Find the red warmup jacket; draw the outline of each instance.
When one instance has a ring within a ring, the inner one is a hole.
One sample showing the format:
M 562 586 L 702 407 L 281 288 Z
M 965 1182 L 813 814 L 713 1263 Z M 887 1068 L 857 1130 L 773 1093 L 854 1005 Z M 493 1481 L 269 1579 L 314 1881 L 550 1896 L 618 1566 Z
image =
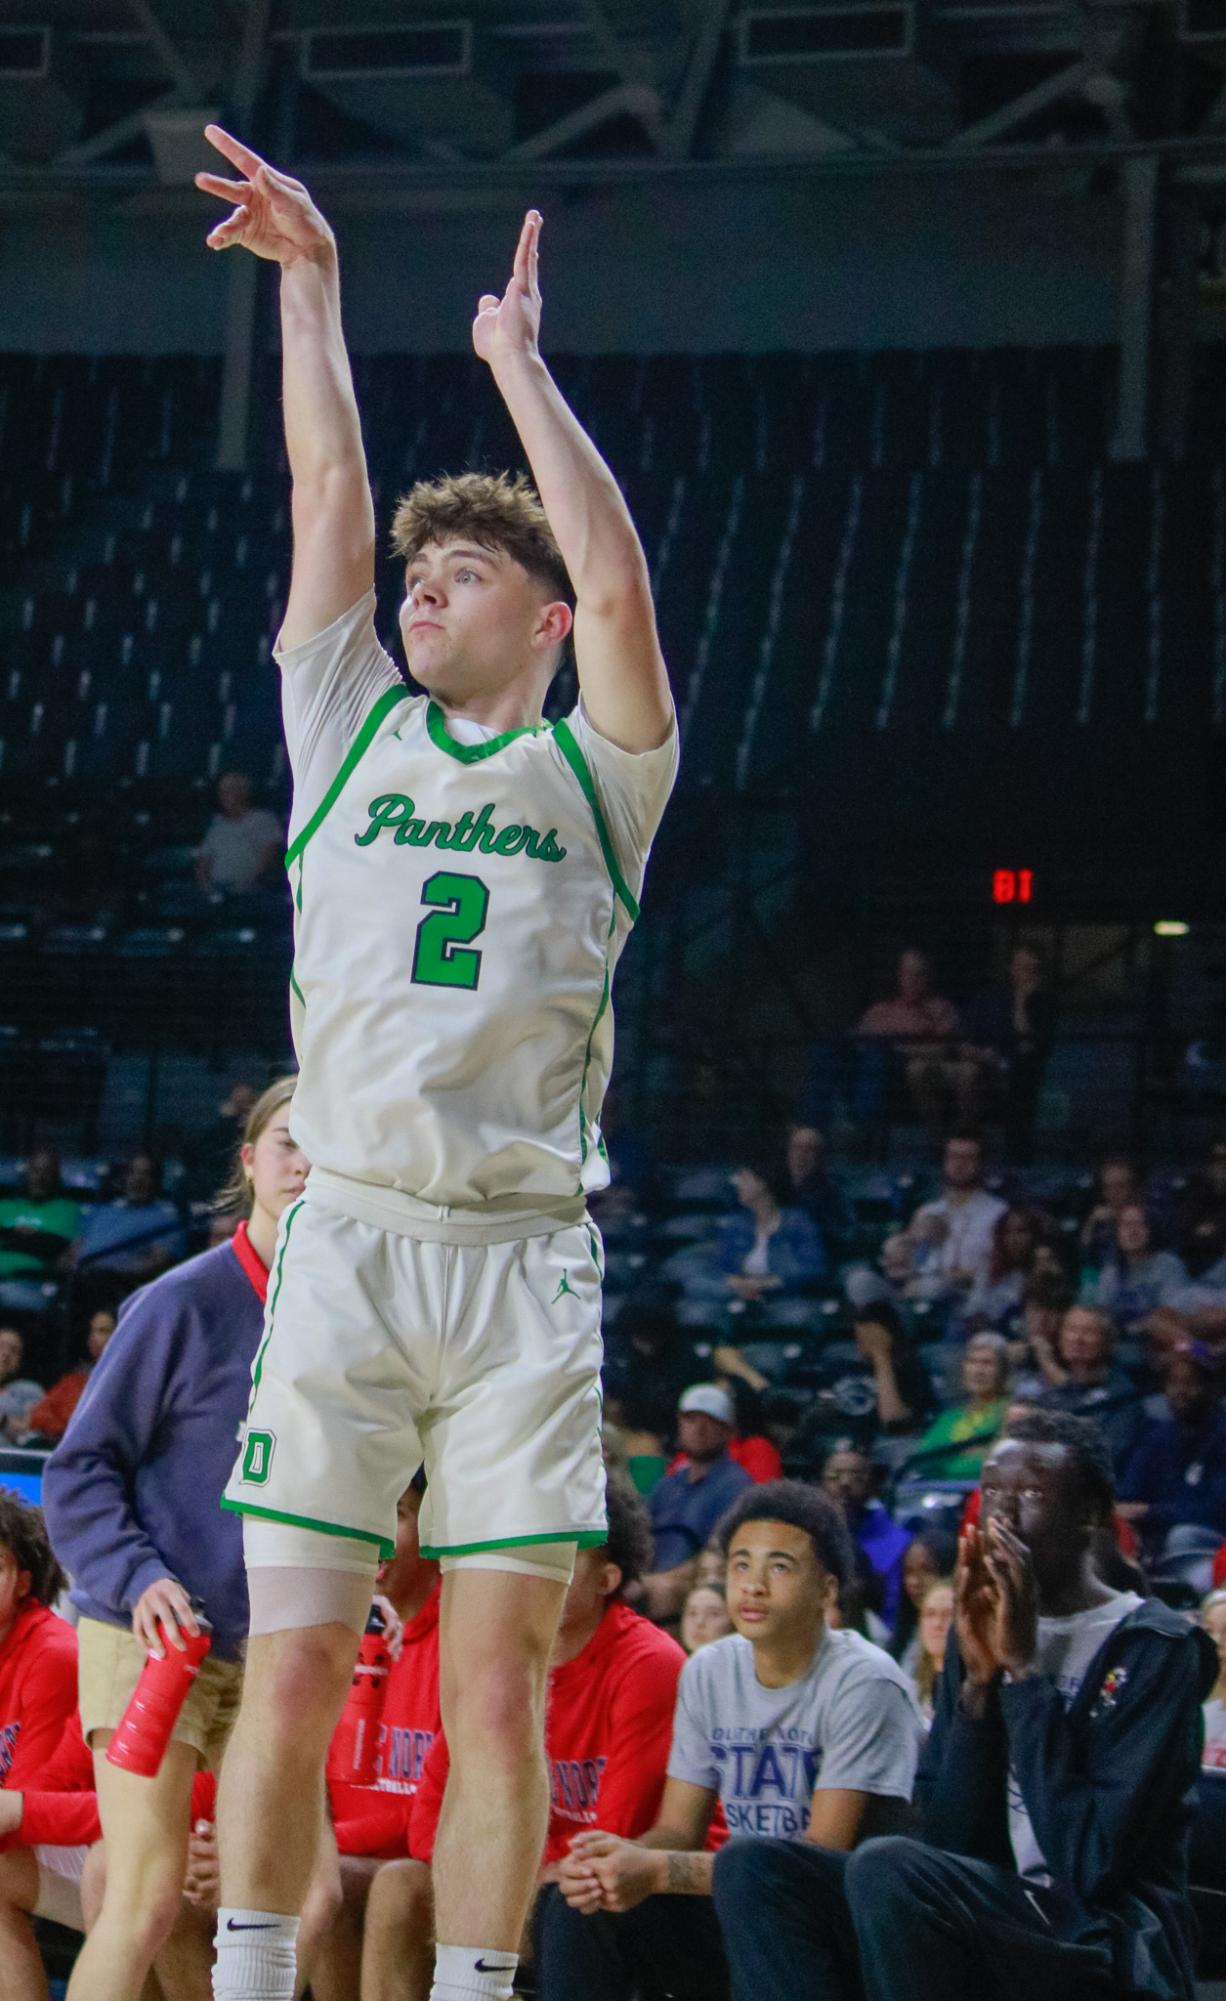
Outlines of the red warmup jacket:
M 551 1792 L 550 1820 L 542 1862 L 547 1865 L 561 1861 L 574 1834 L 593 1826 L 631 1839 L 649 1829 L 657 1817 L 670 1749 L 677 1684 L 686 1657 L 676 1641 L 625 1605 L 617 1601 L 608 1607 L 594 1635 L 574 1659 L 555 1670 L 550 1679 L 545 1733 Z M 409 1852 L 419 1860 L 431 1860 L 449 1764 L 446 1739 L 440 1732 L 428 1757 L 411 1814 Z
M 411 1806 L 430 1748 L 440 1728 L 438 1627 L 441 1589 L 437 1584 L 419 1613 L 405 1625 L 399 1657 L 390 1669 L 379 1735 L 375 1785 L 366 1788 L 330 1780 L 328 1790 L 338 1847 L 342 1854 L 384 1857 L 403 1856 L 407 1851 Z
M 23 1808 L 19 1831 L 0 1839 L 0 1853 L 17 1847 L 87 1845 L 101 1839 L 102 1833 L 94 1787 L 93 1759 L 83 1739 L 78 1712 L 69 1716 L 56 1751 L 29 1785 L 22 1786 Z M 216 1774 L 202 1771 L 193 1779 L 191 1821 L 215 1818 Z
M 77 1706 L 77 1636 L 74 1628 L 47 1607 L 27 1597 L 22 1604 L 10 1634 L 0 1647 L 0 1785 L 7 1790 L 23 1790 L 51 1759 Z
M 782 1476 L 783 1464 L 778 1449 L 770 1439 L 761 1434 L 752 1434 L 743 1438 L 733 1438 L 728 1447 L 728 1457 L 746 1470 L 755 1483 L 762 1484 Z M 666 1470 L 671 1474 L 689 1464 L 687 1455 L 677 1452 Z

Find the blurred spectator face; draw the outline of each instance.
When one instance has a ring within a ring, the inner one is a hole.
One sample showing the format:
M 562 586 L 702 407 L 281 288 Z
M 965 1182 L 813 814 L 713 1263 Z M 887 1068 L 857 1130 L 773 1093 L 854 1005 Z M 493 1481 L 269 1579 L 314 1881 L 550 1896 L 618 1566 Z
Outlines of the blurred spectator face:
M 964 1137 L 954 1137 L 947 1142 L 943 1158 L 943 1173 L 946 1186 L 954 1190 L 970 1190 L 979 1183 L 982 1166 L 982 1147 L 977 1140 Z
M 729 1634 L 733 1629 L 723 1592 L 710 1585 L 696 1585 L 688 1594 L 683 1611 L 680 1629 L 681 1642 L 687 1654 L 693 1654 L 702 1647 Z
M 1001 1250 L 1008 1265 L 1014 1269 L 1023 1268 L 1030 1262 L 1036 1245 L 1036 1231 L 1032 1219 L 1026 1210 L 1009 1210 L 1001 1220 L 999 1241 Z
M 1208 1422 L 1218 1401 L 1217 1390 L 1210 1376 L 1191 1357 L 1176 1355 L 1169 1365 L 1165 1385 L 1166 1398 L 1174 1418 L 1181 1426 L 1191 1429 Z
M 742 1206 L 752 1208 L 764 1201 L 773 1200 L 769 1185 L 763 1176 L 751 1167 L 741 1166 L 736 1169 L 731 1177 L 731 1183 Z
M 6 1636 L 16 1618 L 22 1602 L 30 1592 L 32 1581 L 30 1571 L 19 1569 L 17 1556 L 7 1544 L 0 1544 L 0 1636 Z
M 718 1545 L 709 1544 L 700 1552 L 695 1564 L 695 1587 L 707 1585 L 714 1586 L 722 1596 L 727 1561 L 723 1551 Z
M 1085 1306 L 1074 1306 L 1065 1313 L 1061 1325 L 1058 1346 L 1060 1357 L 1074 1371 L 1092 1371 L 1109 1363 L 1112 1344 L 1110 1330 L 1101 1314 Z
M 908 949 L 901 954 L 898 964 L 898 997 L 913 1005 L 927 998 L 931 989 L 931 967 L 926 955 L 918 950 Z
M 1063 1280 L 1064 1272 L 1058 1253 L 1051 1244 L 1040 1241 L 1036 1243 L 1033 1256 L 1032 1269 L 1034 1274 L 1048 1276 Z
M 1136 1174 L 1130 1163 L 1123 1161 L 1110 1161 L 1103 1164 L 1100 1175 L 1100 1183 L 1102 1199 L 1106 1206 L 1117 1213 L 1127 1205 L 1135 1203 L 1139 1192 Z
M 1033 992 L 1042 982 L 1042 962 L 1038 954 L 1032 947 L 1020 946 L 1013 952 L 1010 962 L 1010 982 L 1015 992 L 1026 994 Z
M 243 1144 L 241 1158 L 250 1180 L 255 1200 L 268 1213 L 278 1219 L 287 1207 L 302 1194 L 309 1165 L 305 1155 L 291 1136 L 289 1126 L 293 1103 L 292 1098 L 275 1113 L 254 1144 Z
M 16 1377 L 19 1373 L 23 1363 L 24 1347 L 22 1336 L 15 1328 L 0 1327 L 0 1383 L 6 1382 Z
M 938 1581 L 927 1587 L 920 1611 L 918 1626 L 921 1645 L 938 1665 L 943 1663 L 946 1645 L 953 1618 L 954 1596 L 952 1585 L 944 1581 Z
M 972 1400 L 987 1401 L 1003 1392 L 1006 1364 L 1006 1358 L 997 1348 L 995 1341 L 988 1342 L 980 1338 L 973 1338 L 968 1344 L 963 1358 L 962 1375 L 966 1395 Z
M 731 1427 L 701 1411 L 690 1411 L 678 1415 L 678 1441 L 680 1450 L 694 1464 L 710 1463 L 724 1454 L 731 1436 Z
M 157 1199 L 159 1192 L 159 1177 L 155 1162 L 150 1155 L 137 1155 L 131 1160 L 125 1176 L 124 1195 L 127 1201 L 135 1205 L 145 1205 Z
M 559 1622 L 558 1639 L 564 1642 L 585 1634 L 601 1620 L 611 1590 L 620 1582 L 621 1574 L 617 1567 L 610 1565 L 606 1547 L 594 1547 L 578 1551 Z
M 1215 1591 L 1202 1603 L 1200 1614 L 1200 1624 L 1212 1639 L 1217 1649 L 1221 1671 L 1226 1675 L 1226 1591 Z
M 228 773 L 222 775 L 218 782 L 217 795 L 217 804 L 222 817 L 230 819 L 242 818 L 249 810 L 251 801 L 251 786 L 247 777 L 240 773 Z
M 850 1449 L 839 1449 L 830 1455 L 823 1468 L 822 1485 L 826 1493 L 845 1511 L 861 1508 L 868 1501 L 872 1487 L 872 1463 L 864 1453 Z
M 1143 1208 L 1135 1203 L 1127 1203 L 1118 1212 L 1116 1224 L 1116 1240 L 1120 1252 L 1126 1256 L 1133 1257 L 1145 1255 L 1150 1248 L 1151 1236 L 1148 1218 Z
M 903 1567 L 903 1587 L 912 1604 L 919 1610 L 931 1586 L 939 1580 L 933 1552 L 923 1543 L 917 1539 L 909 1545 L 905 1553 Z
M 88 1355 L 96 1361 L 101 1355 L 115 1330 L 116 1316 L 108 1310 L 99 1310 L 92 1315 L 89 1323 L 86 1346 Z
M 47 1201 L 57 1193 L 60 1182 L 60 1164 L 58 1156 L 52 1149 L 42 1148 L 32 1153 L 25 1164 L 24 1175 L 27 1193 L 32 1201 Z
M 827 1607 L 836 1601 L 837 1582 L 818 1560 L 812 1539 L 806 1532 L 788 1523 L 755 1520 L 744 1523 L 736 1532 L 729 1547 L 726 1585 L 728 1609 L 734 1630 L 752 1641 L 765 1641 L 784 1646 L 822 1626 Z
M 788 1173 L 793 1185 L 800 1186 L 810 1176 L 819 1170 L 824 1163 L 825 1143 L 822 1133 L 814 1126 L 795 1126 L 790 1131 L 787 1144 L 786 1161 Z

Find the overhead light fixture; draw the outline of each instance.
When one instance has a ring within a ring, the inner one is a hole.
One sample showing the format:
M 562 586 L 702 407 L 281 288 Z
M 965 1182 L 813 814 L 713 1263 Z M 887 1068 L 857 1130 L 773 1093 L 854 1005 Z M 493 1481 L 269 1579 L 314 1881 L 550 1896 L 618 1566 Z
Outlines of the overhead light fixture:
M 1188 935 L 1190 931 L 1190 925 L 1186 922 L 1178 920 L 1159 920 L 1154 923 L 1153 930 L 1155 937 L 1176 938 Z

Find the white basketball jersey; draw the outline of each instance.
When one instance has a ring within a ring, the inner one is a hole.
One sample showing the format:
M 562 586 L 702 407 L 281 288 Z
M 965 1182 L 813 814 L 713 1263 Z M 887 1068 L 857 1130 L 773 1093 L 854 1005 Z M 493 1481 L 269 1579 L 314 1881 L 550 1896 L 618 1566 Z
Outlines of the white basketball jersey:
M 290 1014 L 301 1073 L 293 1110 L 293 1133 L 317 1168 L 440 1207 L 470 1208 L 492 1202 L 558 1203 L 607 1184 L 608 1173 L 599 1134 L 599 1113 L 614 1052 L 610 989 L 615 963 L 635 919 L 646 851 L 619 860 L 580 736 L 580 717 L 470 742 L 457 740 L 439 706 L 396 683 L 378 693 L 326 790 L 316 780 L 313 811 L 300 798 L 287 860 L 296 916 Z

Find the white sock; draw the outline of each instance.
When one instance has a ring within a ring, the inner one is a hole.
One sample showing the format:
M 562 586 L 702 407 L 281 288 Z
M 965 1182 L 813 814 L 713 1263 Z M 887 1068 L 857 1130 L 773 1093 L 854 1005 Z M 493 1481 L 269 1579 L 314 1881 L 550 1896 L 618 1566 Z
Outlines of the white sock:
M 215 1941 L 217 1955 L 213 1975 L 214 2001 L 292 2001 L 296 1975 L 296 1945 L 300 1919 L 273 1912 L 230 1907 L 218 1908 Z
M 510 2001 L 513 1991 L 512 1983 L 518 1962 L 517 1955 L 504 1949 L 437 1945 L 434 1978 L 430 1993 L 430 2001 Z

